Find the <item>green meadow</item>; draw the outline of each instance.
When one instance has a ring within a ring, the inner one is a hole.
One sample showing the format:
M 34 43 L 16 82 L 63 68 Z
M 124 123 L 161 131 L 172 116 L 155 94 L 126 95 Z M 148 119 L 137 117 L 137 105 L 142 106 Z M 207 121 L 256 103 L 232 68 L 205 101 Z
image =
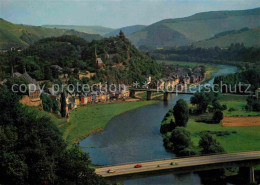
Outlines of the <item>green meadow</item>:
M 237 95 L 220 95 L 220 103 L 222 104 L 226 104 L 227 106 L 227 110 L 224 110 L 223 112 L 225 116 L 260 116 L 260 112 L 249 111 L 245 110 L 245 107 L 247 103 L 246 98 L 247 100 L 247 96 Z M 230 108 L 234 109 L 234 111 L 229 111 Z
M 138 101 L 134 102 L 113 103 L 109 104 L 102 104 L 90 105 L 78 108 L 77 110 L 73 110 L 71 114 L 70 115 L 70 121 L 61 127 L 60 126 L 60 130 L 63 132 L 63 136 L 66 141 L 70 144 L 72 144 L 79 141 L 83 139 L 90 134 L 96 131 L 100 131 L 100 130 L 104 129 L 108 122 L 114 117 L 125 112 L 144 106 L 156 103 L 158 101 Z
M 260 150 L 260 126 L 240 127 L 222 127 L 221 124 L 209 124 L 195 121 L 202 117 L 200 116 L 191 116 L 187 125 L 187 130 L 191 131 L 192 140 L 197 146 L 200 138 L 199 136 L 201 132 L 209 131 L 221 144 L 227 152 L 237 152 L 253 150 Z M 220 95 L 220 100 L 221 104 L 227 104 L 228 109 L 224 111 L 224 116 L 238 116 L 259 115 L 260 117 L 260 112 L 249 112 L 245 110 L 247 96 L 231 95 Z M 228 111 L 229 108 L 234 108 L 237 110 L 230 112 Z
M 191 131 L 192 140 L 196 146 L 198 146 L 199 138 L 200 140 L 199 134 L 204 131 L 209 131 L 213 133 L 218 131 L 223 133 L 227 133 L 228 134 L 221 136 L 216 134 L 212 134 L 221 144 L 224 148 L 226 152 L 237 152 L 253 150 L 260 150 L 260 137 L 259 132 L 260 134 L 260 128 L 259 126 L 251 127 L 223 127 L 219 124 L 208 124 L 200 122 L 196 122 L 196 117 L 191 117 L 187 125 L 187 130 Z

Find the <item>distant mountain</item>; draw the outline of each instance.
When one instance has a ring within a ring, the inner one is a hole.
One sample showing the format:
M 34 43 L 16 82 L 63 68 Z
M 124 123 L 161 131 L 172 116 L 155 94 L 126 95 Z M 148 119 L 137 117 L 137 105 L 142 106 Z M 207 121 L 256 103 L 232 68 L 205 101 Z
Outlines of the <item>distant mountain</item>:
M 87 41 L 97 40 L 103 38 L 99 35 L 95 34 L 87 34 L 82 32 L 78 32 L 73 30 L 58 29 L 50 28 L 46 28 L 39 26 L 31 26 L 14 24 L 5 20 L 1 18 L 0 19 L 0 49 L 8 49 L 12 47 L 26 47 L 31 44 L 40 39 L 48 37 L 56 37 L 64 35 L 75 35 L 80 37 L 86 40 Z
M 85 26 L 69 25 L 43 25 L 43 27 L 52 28 L 65 29 L 69 29 L 69 30 L 73 29 L 73 30 L 86 33 L 91 34 L 98 34 L 103 36 L 104 35 L 114 30 L 115 29 L 99 26 Z
M 187 17 L 183 18 L 162 20 L 134 33 L 130 34 L 128 37 L 135 45 L 139 46 L 143 45 L 157 47 L 174 46 L 178 46 L 190 44 L 197 41 L 208 39 L 221 32 L 232 30 L 238 30 L 244 27 L 253 28 L 260 26 L 260 7 L 255 9 L 246 10 L 224 11 L 219 11 L 200 13 Z
M 217 46 L 222 48 L 230 46 L 233 43 L 242 43 L 246 46 L 248 47 L 255 46 L 260 46 L 260 28 L 246 29 L 245 28 L 237 31 L 236 30 L 224 32 L 220 33 L 216 35 L 212 38 L 203 41 L 199 41 L 192 44 L 196 47 L 200 47 L 205 48 L 213 47 Z
M 144 29 L 146 26 L 144 25 L 132 25 L 134 26 L 129 26 L 113 30 L 113 31 L 108 33 L 103 36 L 106 37 L 115 36 L 119 35 L 120 30 L 122 30 L 124 32 L 125 36 L 127 36 L 137 31 Z

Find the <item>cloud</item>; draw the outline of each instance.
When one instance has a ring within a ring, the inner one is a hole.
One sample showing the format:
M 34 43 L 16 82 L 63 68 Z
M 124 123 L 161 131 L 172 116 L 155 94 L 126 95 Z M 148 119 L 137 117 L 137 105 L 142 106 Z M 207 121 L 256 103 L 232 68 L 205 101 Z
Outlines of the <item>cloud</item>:
M 175 18 L 188 16 L 200 12 L 206 11 L 229 10 L 248 9 L 258 7 L 260 6 L 260 0 L 21 0 L 0 0 L 0 17 L 11 21 L 15 23 L 20 23 L 36 25 L 51 24 L 95 25 L 101 25 L 114 28 L 138 24 L 150 24 L 163 19 L 170 18 Z

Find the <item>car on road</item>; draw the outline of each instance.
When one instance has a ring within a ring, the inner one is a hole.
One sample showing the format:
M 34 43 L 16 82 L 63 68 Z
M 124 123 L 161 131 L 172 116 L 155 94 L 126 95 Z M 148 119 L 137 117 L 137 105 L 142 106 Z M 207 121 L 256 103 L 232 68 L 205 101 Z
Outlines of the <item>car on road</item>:
M 106 172 L 109 173 L 115 173 L 115 170 L 110 169 Z
M 133 167 L 136 168 L 141 168 L 142 166 L 142 164 L 137 164 Z
M 175 162 L 171 162 L 170 165 L 177 165 L 179 164 Z

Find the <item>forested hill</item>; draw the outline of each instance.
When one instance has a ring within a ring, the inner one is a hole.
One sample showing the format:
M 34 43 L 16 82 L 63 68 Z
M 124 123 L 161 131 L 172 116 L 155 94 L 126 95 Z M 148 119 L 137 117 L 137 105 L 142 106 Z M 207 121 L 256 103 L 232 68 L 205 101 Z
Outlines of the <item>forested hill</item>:
M 221 32 L 232 30 L 238 30 L 245 27 L 251 28 L 255 28 L 260 26 L 260 7 L 255 9 L 246 10 L 226 11 L 220 11 L 199 13 L 188 17 L 175 19 L 171 19 L 163 20 L 146 27 L 146 28 L 131 34 L 127 37 L 136 45 L 139 46 L 143 45 L 157 47 L 174 46 L 178 46 L 190 44 L 194 42 L 211 38 L 215 35 Z
M 46 28 L 38 26 L 31 26 L 14 24 L 5 20 L 1 18 L 0 19 L 0 49 L 9 49 L 12 47 L 27 47 L 31 44 L 40 39 L 50 37 L 56 37 L 64 35 L 75 35 L 80 37 L 86 40 L 86 41 L 90 41 L 99 39 L 103 38 L 99 35 L 95 34 L 89 34 L 72 30 L 58 29 L 50 28 Z
M 193 46 L 198 47 L 205 48 L 216 47 L 226 48 L 232 44 L 233 43 L 242 43 L 247 47 L 258 47 L 260 46 L 260 42 L 258 38 L 260 38 L 260 26 L 259 28 L 255 28 L 251 29 L 247 28 L 244 28 L 240 30 L 233 30 L 224 32 L 217 34 L 213 37 L 209 39 L 202 41 L 197 42 L 193 44 Z
M 145 81 L 145 76 L 151 75 L 154 79 L 159 78 L 160 74 L 160 68 L 156 61 L 149 56 L 145 55 L 141 52 L 126 38 L 124 34 L 123 35 L 114 37 L 106 38 L 97 41 L 97 40 L 92 41 L 88 46 L 82 53 L 82 60 L 93 61 L 95 54 L 95 49 L 97 54 L 103 61 L 105 66 L 103 70 L 98 70 L 97 77 L 100 80 L 108 81 L 112 82 L 129 84 L 136 81 L 141 82 Z
M 75 73 L 80 71 L 84 73 L 89 71 L 97 74 L 90 81 L 99 82 L 124 83 L 129 84 L 136 81 L 144 81 L 146 75 L 150 75 L 157 79 L 160 75 L 160 69 L 158 63 L 150 57 L 143 54 L 123 36 L 112 37 L 103 39 L 97 41 L 95 40 L 90 43 L 86 42 L 84 39 L 74 36 L 64 35 L 66 36 L 46 38 L 38 41 L 20 53 L 12 52 L 2 55 L 0 55 L 1 72 L 0 77 L 4 78 L 6 76 L 10 75 L 11 67 L 11 62 L 14 66 L 14 71 L 23 72 L 24 67 L 26 67 L 28 73 L 34 78 L 38 80 L 53 80 L 58 77 L 50 68 L 51 65 L 58 65 L 68 72 L 73 70 Z M 95 50 L 98 56 L 103 62 L 103 66 L 98 66 L 96 61 Z

